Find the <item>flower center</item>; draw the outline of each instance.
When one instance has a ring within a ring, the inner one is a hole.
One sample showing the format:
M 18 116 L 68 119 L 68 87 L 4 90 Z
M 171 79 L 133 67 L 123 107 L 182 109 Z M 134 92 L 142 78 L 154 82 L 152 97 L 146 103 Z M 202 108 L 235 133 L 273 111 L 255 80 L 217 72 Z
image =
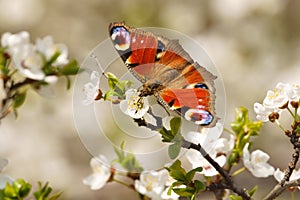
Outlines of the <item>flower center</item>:
M 128 108 L 131 109 L 140 110 L 144 107 L 144 103 L 143 98 L 136 95 L 132 95 L 129 100 L 128 103 Z

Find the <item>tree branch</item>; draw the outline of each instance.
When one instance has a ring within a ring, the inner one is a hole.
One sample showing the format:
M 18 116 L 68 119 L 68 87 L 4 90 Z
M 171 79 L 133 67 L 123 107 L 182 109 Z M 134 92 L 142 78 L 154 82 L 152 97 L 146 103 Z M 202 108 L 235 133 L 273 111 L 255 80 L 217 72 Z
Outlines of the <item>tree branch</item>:
M 182 147 L 185 148 L 189 149 L 193 149 L 199 151 L 204 158 L 215 168 L 224 179 L 228 189 L 230 189 L 234 192 L 239 195 L 245 200 L 251 200 L 251 198 L 244 188 L 241 188 L 236 185 L 229 174 L 213 159 L 210 156 L 202 147 L 200 144 L 197 145 L 193 143 L 187 141 L 183 139 Z
M 291 187 L 299 186 L 300 184 L 300 178 L 292 181 L 285 182 L 282 186 L 282 183 L 278 183 L 272 190 L 263 200 L 270 200 L 274 199 L 280 195 L 287 189 Z

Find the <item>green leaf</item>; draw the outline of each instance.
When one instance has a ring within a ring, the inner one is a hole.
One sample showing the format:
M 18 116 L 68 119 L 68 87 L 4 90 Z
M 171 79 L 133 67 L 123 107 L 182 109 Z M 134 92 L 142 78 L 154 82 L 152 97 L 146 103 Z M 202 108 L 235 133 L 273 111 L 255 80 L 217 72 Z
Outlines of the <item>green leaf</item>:
M 121 148 L 120 150 L 115 147 L 114 146 L 114 150 L 116 153 L 118 158 L 113 161 L 118 163 L 125 169 L 129 172 L 142 172 L 143 170 L 143 169 L 140 165 L 138 161 L 133 154 L 127 153 L 127 155 L 124 151 L 124 142 L 121 143 Z
M 60 69 L 60 73 L 63 75 L 67 75 L 65 76 L 71 75 L 75 75 L 79 73 L 80 71 L 80 67 L 77 61 L 75 60 L 73 60 L 71 61 L 67 64 L 61 68 Z
M 192 181 L 196 172 L 200 172 L 204 169 L 202 167 L 198 167 L 198 168 L 193 169 L 189 171 L 186 175 L 187 181 L 190 182 Z
M 189 187 L 185 187 L 187 188 L 173 188 L 173 191 L 177 194 L 184 197 L 192 197 L 195 193 L 195 188 Z
M 244 199 L 240 196 L 231 195 L 228 197 L 232 200 L 242 200 Z
M 159 128 L 159 133 L 160 133 L 162 137 L 162 141 L 165 142 L 174 142 L 172 143 L 180 142 L 180 146 L 181 144 L 182 137 L 179 130 L 181 123 L 181 118 L 177 117 L 175 117 L 170 120 L 170 126 L 171 130 L 169 130 L 164 127 L 160 129 Z M 178 143 L 177 145 L 179 145 Z
M 15 181 L 14 180 L 12 187 L 13 185 L 14 190 L 18 193 L 18 196 L 23 198 L 27 196 L 28 195 L 30 191 L 32 186 L 24 180 L 23 179 L 19 179 Z
M 247 191 L 250 196 L 252 197 L 257 190 L 258 188 L 258 186 L 254 186 L 252 189 Z
M 205 191 L 206 187 L 204 183 L 198 180 L 195 180 L 194 183 L 194 185 L 197 191 L 197 193 L 201 191 Z
M 157 131 L 161 134 L 162 138 L 162 141 L 165 142 L 172 142 L 174 138 L 174 136 L 171 130 L 168 130 L 164 127 L 158 130 L 160 131 Z
M 22 93 L 17 92 L 14 96 L 13 101 L 14 99 L 13 103 L 13 106 L 15 109 L 21 106 L 25 101 L 26 95 L 26 91 Z
M 15 190 L 13 186 L 8 183 L 6 183 L 6 187 L 4 189 L 4 196 L 7 197 L 14 198 L 18 197 L 18 192 L 16 191 Z
M 179 117 L 175 117 L 171 119 L 170 122 L 170 127 L 173 134 L 174 135 L 176 135 L 179 131 L 179 129 L 181 125 L 181 118 Z
M 108 82 L 109 87 L 112 89 L 114 89 L 116 85 L 119 81 L 117 77 L 113 74 L 109 72 L 107 72 Z
M 230 156 L 229 157 L 228 162 L 229 166 L 231 166 L 237 163 L 242 155 L 242 152 L 245 145 L 250 141 L 251 137 L 259 135 L 261 127 L 262 127 L 262 122 L 260 121 L 254 121 L 249 118 L 248 110 L 243 107 L 239 107 L 241 108 L 236 108 L 235 113 L 236 113 L 234 122 L 231 123 L 231 127 L 236 137 L 234 149 L 232 151 Z
M 180 182 L 188 184 L 190 183 L 186 180 L 186 173 L 185 169 L 181 167 L 181 162 L 180 160 L 176 160 L 170 167 L 166 167 L 166 168 L 169 172 L 169 175 L 174 179 Z
M 133 85 L 133 82 L 129 80 L 120 80 L 113 74 L 109 72 L 106 74 L 108 80 L 108 84 L 110 89 L 106 92 L 103 98 L 105 100 L 111 100 L 111 97 L 118 97 L 118 99 L 125 99 L 125 95 L 126 89 Z
M 181 149 L 181 142 L 176 142 L 172 144 L 168 147 L 168 154 L 171 159 L 175 159 L 179 154 Z
M 68 91 L 71 87 L 71 80 L 69 76 L 65 76 L 67 83 L 66 87 Z
M 33 193 L 35 194 L 33 194 L 36 200 L 55 200 L 59 198 L 61 196 L 62 192 L 59 192 L 54 194 L 50 196 L 51 193 L 53 189 L 49 186 L 47 185 L 50 183 L 46 182 L 44 186 L 41 182 L 38 182 L 39 190 L 35 192 Z

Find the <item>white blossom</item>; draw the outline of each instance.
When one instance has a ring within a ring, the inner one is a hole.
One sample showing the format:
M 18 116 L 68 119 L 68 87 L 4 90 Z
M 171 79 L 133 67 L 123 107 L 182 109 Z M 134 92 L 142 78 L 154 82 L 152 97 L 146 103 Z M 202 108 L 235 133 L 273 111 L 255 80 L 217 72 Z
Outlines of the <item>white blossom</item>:
M 270 159 L 269 155 L 264 152 L 260 150 L 256 150 L 251 153 L 248 151 L 249 143 L 248 143 L 244 146 L 243 153 L 243 158 L 244 166 L 256 177 L 267 177 L 274 174 L 274 168 L 269 164 L 266 162 Z
M 0 172 L 4 171 L 4 170 L 8 163 L 8 160 L 4 158 L 1 158 L 0 156 Z
M 62 44 L 54 44 L 53 39 L 51 36 L 47 36 L 41 39 L 37 39 L 36 44 L 37 51 L 38 51 L 44 55 L 47 61 L 49 61 L 56 53 L 60 53 L 59 55 L 53 64 L 55 66 L 59 66 L 67 64 L 69 61 L 67 57 L 68 57 L 68 50 L 66 45 Z
M 276 86 L 274 90 L 271 90 L 267 91 L 267 95 L 265 99 L 263 101 L 263 105 L 268 108 L 275 108 L 275 109 L 280 107 L 287 103 L 289 99 L 287 95 L 286 94 L 286 90 L 287 84 L 286 84 L 279 82 Z
M 269 115 L 274 112 L 280 113 L 281 111 L 280 107 L 281 107 L 290 101 L 299 101 L 300 97 L 300 86 L 295 84 L 293 85 L 279 82 L 276 86 L 275 89 L 267 91 L 267 95 L 264 99 L 262 104 L 256 102 L 254 105 L 254 110 L 257 115 L 256 118 L 261 121 L 265 122 L 269 121 Z
M 0 174 L 0 189 L 4 189 L 7 183 L 12 184 L 13 183 L 13 179 L 7 175 L 3 174 Z
M 8 183 L 12 184 L 13 180 L 12 178 L 7 175 L 3 174 L 0 174 L 0 189 L 6 188 L 5 187 L 7 183 Z M 3 172 L 8 163 L 8 160 L 4 158 L 1 158 L 0 156 L 0 173 Z
M 201 133 L 199 132 L 190 132 L 183 137 L 187 140 L 196 144 L 200 144 L 203 149 L 221 166 L 224 166 L 226 162 L 226 155 L 218 155 L 218 153 L 223 153 L 225 154 L 231 151 L 234 145 L 234 139 L 232 138 L 228 140 L 224 138 L 218 138 L 222 135 L 223 126 L 218 122 L 215 127 L 207 129 L 202 129 Z M 186 154 L 188 160 L 192 165 L 193 168 L 201 167 L 204 169 L 199 173 L 207 176 L 213 176 L 219 174 L 214 168 L 203 156 L 199 151 L 193 149 L 189 149 Z
M 102 188 L 106 184 L 109 179 L 111 175 L 111 171 L 109 166 L 107 166 L 108 161 L 107 160 L 105 156 L 101 155 L 98 155 L 100 156 L 91 159 L 90 164 L 92 168 L 93 172 L 93 174 L 84 179 L 83 182 L 86 185 L 91 186 L 89 187 L 93 190 L 97 190 Z
M 279 182 L 281 182 L 283 179 L 285 175 L 285 173 L 278 168 L 277 168 L 275 172 L 274 173 L 274 178 Z M 299 170 L 294 170 L 291 175 L 289 179 L 290 181 L 294 181 L 295 180 L 300 179 L 300 170 L 298 169 Z M 300 187 L 297 188 L 300 189 Z
M 120 104 L 120 108 L 122 111 L 124 113 L 128 115 L 133 118 L 137 119 L 141 118 L 148 112 L 149 108 L 148 101 L 144 97 L 140 97 L 138 92 L 134 89 L 130 89 L 126 91 L 125 96 L 126 94 L 126 99 L 121 101 Z
M 168 179 L 168 173 L 166 170 L 163 170 L 159 171 L 154 171 L 146 172 L 142 172 L 140 176 L 140 179 L 135 181 L 135 188 L 139 193 L 147 196 L 153 200 L 160 200 L 162 192 L 164 191 L 165 185 Z
M 294 85 L 287 85 L 286 89 L 286 93 L 290 101 L 299 101 L 300 97 L 300 86 L 296 84 L 292 84 Z
M 97 97 L 99 92 L 100 76 L 98 72 L 97 71 L 93 71 L 90 76 L 90 82 L 86 83 L 84 86 L 83 90 L 85 97 L 86 98 L 82 101 L 83 105 L 88 105 L 94 102 L 96 97 Z
M 281 112 L 277 109 L 272 108 L 268 108 L 261 104 L 256 102 L 254 105 L 254 110 L 257 115 L 256 118 L 261 121 L 264 122 L 270 121 L 269 120 L 269 115 L 273 112 Z
M 18 48 L 20 49 L 13 54 L 13 58 L 15 66 L 21 74 L 28 78 L 35 80 L 42 80 L 46 77 L 45 76 L 44 72 L 42 70 L 43 64 L 44 64 L 41 55 L 36 52 L 35 48 L 32 44 L 28 44 Z
M 29 44 L 30 42 L 29 33 L 25 31 L 23 31 L 16 34 L 14 34 L 7 32 L 1 35 L 1 46 L 7 48 L 7 52 L 12 56 L 17 52 L 21 50 L 19 49 Z

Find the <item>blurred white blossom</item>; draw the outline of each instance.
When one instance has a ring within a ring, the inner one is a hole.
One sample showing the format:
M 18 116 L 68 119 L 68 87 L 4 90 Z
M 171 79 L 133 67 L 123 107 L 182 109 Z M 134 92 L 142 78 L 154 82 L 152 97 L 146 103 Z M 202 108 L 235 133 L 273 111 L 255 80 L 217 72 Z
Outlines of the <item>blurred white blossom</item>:
M 6 183 L 10 183 L 10 185 L 13 181 L 13 179 L 8 176 L 9 175 L 1 174 L 7 165 L 8 164 L 8 160 L 4 158 L 1 158 L 0 156 L 0 189 L 1 189 L 5 188 L 6 184 Z
M 0 156 L 0 173 L 4 170 L 8 163 L 8 160 L 4 158 L 1 158 Z
M 68 57 L 68 50 L 66 45 L 62 44 L 55 44 L 53 43 L 53 39 L 51 36 L 47 36 L 41 39 L 37 39 L 36 44 L 37 51 L 38 51 L 44 55 L 47 61 L 51 59 L 56 53 L 59 53 L 59 55 L 53 64 L 55 66 L 59 66 L 67 64 L 69 61 L 67 57 Z
M 90 82 L 86 83 L 84 86 L 83 90 L 85 97 L 86 98 L 82 101 L 83 105 L 88 105 L 94 102 L 99 93 L 100 76 L 98 72 L 97 71 L 93 71 L 90 76 Z
M 167 182 L 169 176 L 167 171 L 166 170 L 163 170 L 159 171 L 154 171 L 146 172 L 142 172 L 140 176 L 140 179 L 135 181 L 135 189 L 141 194 L 145 195 L 149 197 L 153 200 L 161 200 L 161 195 L 164 190 L 166 182 Z
M 7 183 L 12 184 L 13 183 L 13 179 L 7 175 L 1 174 L 0 175 L 0 189 L 4 189 Z
M 107 166 L 108 161 L 107 160 L 105 156 L 101 155 L 98 155 L 100 156 L 91 159 L 90 164 L 93 170 L 93 174 L 84 179 L 83 182 L 86 185 L 91 186 L 89 187 L 93 190 L 97 190 L 102 188 L 106 184 L 109 179 L 111 175 L 111 171 L 109 166 Z
M 269 155 L 264 152 L 260 150 L 257 150 L 253 151 L 250 155 L 249 149 L 248 151 L 249 143 L 248 143 L 244 146 L 243 153 L 243 159 L 244 165 L 255 177 L 259 177 L 264 178 L 262 177 L 267 177 L 274 174 L 274 168 L 269 164 L 266 162 L 270 159 Z
M 126 99 L 121 101 L 120 104 L 120 108 L 122 111 L 124 113 L 128 115 L 133 118 L 137 119 L 141 118 L 148 112 L 149 108 L 148 102 L 146 98 L 140 97 L 139 98 L 139 94 L 136 89 L 130 89 L 126 91 Z
M 7 48 L 7 52 L 12 56 L 15 53 L 21 50 L 19 49 L 29 44 L 30 42 L 29 32 L 23 31 L 16 34 L 14 34 L 7 32 L 1 35 L 1 46 Z
M 68 58 L 68 52 L 67 47 L 63 44 L 54 44 L 51 36 L 47 36 L 41 39 L 37 39 L 36 44 L 30 43 L 30 37 L 28 32 L 23 31 L 18 33 L 14 34 L 8 32 L 3 34 L 1 37 L 1 46 L 7 49 L 6 51 L 11 57 L 17 70 L 24 76 L 31 79 L 36 80 L 45 80 L 47 83 L 46 77 L 47 77 L 43 70 L 43 68 L 47 62 L 51 61 L 52 66 L 56 66 L 56 67 L 64 65 L 69 62 Z M 54 55 L 58 55 L 56 59 L 52 61 L 53 58 L 55 58 Z

